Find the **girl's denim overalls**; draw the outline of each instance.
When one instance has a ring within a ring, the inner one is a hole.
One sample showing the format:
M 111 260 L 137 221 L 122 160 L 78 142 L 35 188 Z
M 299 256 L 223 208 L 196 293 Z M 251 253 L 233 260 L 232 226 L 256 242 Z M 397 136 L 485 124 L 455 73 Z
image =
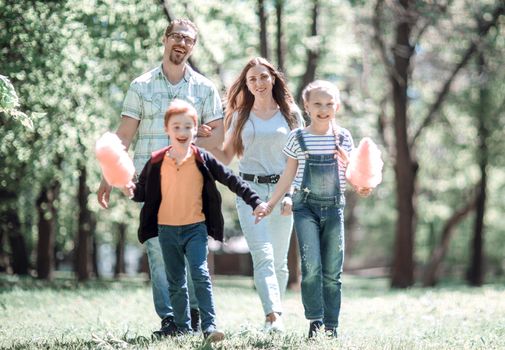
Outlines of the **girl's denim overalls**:
M 305 312 L 305 317 L 309 320 L 323 319 L 326 329 L 337 329 L 341 302 L 341 274 L 343 269 L 344 251 L 344 220 L 343 211 L 345 203 L 345 199 L 340 187 L 338 162 L 333 154 L 325 155 L 312 155 L 308 153 L 307 148 L 300 129 L 296 135 L 301 148 L 305 154 L 306 162 L 300 189 L 295 190 L 293 201 L 294 224 L 298 239 L 301 259 L 302 275 L 302 300 Z

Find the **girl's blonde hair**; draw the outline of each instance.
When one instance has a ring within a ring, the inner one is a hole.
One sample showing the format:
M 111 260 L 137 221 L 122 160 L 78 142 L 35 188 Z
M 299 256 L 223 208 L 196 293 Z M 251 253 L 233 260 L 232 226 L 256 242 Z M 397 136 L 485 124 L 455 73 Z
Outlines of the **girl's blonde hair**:
M 340 93 L 338 88 L 332 83 L 328 81 L 324 80 L 315 80 L 307 85 L 304 89 L 302 93 L 302 97 L 304 105 L 309 101 L 310 97 L 310 93 L 314 90 L 322 90 L 327 92 L 333 95 L 335 99 L 336 103 L 340 104 Z

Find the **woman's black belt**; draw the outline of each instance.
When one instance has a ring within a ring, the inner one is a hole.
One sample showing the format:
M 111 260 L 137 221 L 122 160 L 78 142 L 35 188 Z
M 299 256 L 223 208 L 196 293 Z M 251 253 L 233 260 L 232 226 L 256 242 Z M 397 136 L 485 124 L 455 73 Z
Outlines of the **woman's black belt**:
M 280 177 L 280 175 L 275 174 L 271 175 L 259 176 L 252 174 L 239 173 L 242 178 L 247 181 L 252 181 L 256 183 L 266 183 L 275 184 L 279 181 Z

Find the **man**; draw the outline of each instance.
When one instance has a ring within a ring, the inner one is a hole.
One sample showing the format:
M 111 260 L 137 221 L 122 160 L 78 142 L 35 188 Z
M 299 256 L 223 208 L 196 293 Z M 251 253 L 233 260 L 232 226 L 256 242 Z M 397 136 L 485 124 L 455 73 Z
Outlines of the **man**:
M 174 19 L 166 29 L 162 41 L 164 48 L 163 57 L 161 65 L 135 79 L 131 84 L 124 100 L 121 121 L 116 133 L 128 149 L 138 131 L 138 135 L 134 155 L 134 162 L 137 173 L 139 173 L 154 151 L 168 145 L 169 141 L 164 131 L 164 114 L 171 101 L 177 98 L 186 100 L 192 104 L 198 112 L 200 129 L 205 130 L 205 137 L 199 137 L 196 142 L 198 146 L 210 149 L 222 144 L 224 135 L 222 105 L 216 88 L 212 82 L 193 70 L 187 63 L 197 39 L 197 28 L 191 21 L 184 19 Z M 173 313 L 168 293 L 168 283 L 166 277 L 164 264 L 158 237 L 146 239 L 139 236 L 147 251 L 152 282 L 153 298 L 156 311 L 162 320 L 162 327 L 155 335 L 174 335 L 177 329 L 173 320 Z M 111 188 L 103 178 L 98 191 L 98 202 L 104 208 L 108 207 Z M 195 330 L 198 326 L 198 307 L 191 284 L 190 290 L 192 325 Z

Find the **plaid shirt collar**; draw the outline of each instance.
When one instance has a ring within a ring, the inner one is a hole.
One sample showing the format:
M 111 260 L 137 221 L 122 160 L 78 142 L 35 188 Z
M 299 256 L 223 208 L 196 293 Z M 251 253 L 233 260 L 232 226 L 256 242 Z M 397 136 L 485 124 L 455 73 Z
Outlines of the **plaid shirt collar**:
M 183 78 L 185 82 L 189 82 L 191 78 L 193 71 L 193 69 L 187 64 L 185 64 L 185 69 Z M 161 63 L 157 69 L 157 71 L 156 73 L 160 78 L 168 80 L 166 76 L 164 75 L 163 70 L 163 64 Z

